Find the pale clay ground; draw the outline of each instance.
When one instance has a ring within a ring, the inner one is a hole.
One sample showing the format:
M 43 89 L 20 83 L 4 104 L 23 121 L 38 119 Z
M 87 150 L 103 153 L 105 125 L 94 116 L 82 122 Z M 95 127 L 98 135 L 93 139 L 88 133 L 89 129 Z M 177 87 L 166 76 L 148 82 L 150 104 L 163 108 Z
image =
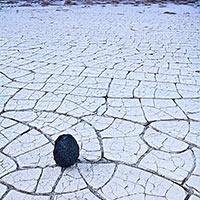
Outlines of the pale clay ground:
M 150 7 L 125 5 L 115 6 L 108 5 L 104 7 L 97 5 L 89 7 L 80 6 L 62 7 L 13 8 L 0 10 L 0 145 L 0 199 L 7 200 L 113 200 L 200 200 L 200 29 L 200 10 L 194 7 L 169 5 L 163 9 L 155 5 Z M 60 167 L 55 166 L 52 153 L 54 141 L 59 135 L 70 132 L 77 140 L 81 149 L 78 163 L 62 172 Z M 175 13 L 175 15 L 163 14 L 167 11 Z

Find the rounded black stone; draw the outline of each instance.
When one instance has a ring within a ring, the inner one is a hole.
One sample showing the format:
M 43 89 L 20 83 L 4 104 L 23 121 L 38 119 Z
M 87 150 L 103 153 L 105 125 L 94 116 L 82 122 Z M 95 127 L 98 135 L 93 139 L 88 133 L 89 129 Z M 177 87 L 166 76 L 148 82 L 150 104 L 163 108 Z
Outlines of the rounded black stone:
M 77 160 L 79 156 L 79 147 L 75 139 L 72 135 L 68 134 L 64 134 L 64 135 L 59 136 L 55 142 L 55 145 L 53 153 L 55 162 L 60 166 L 64 168 L 68 167 L 74 164 Z

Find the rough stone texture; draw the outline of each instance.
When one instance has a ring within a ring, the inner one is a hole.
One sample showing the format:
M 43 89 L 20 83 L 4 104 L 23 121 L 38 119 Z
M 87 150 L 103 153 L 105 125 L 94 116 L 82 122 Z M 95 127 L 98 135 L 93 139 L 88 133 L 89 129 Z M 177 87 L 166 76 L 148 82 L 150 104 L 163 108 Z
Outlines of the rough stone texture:
M 70 134 L 63 134 L 56 139 L 53 153 L 55 162 L 60 166 L 64 168 L 69 167 L 74 164 L 77 160 L 79 156 L 79 147 L 74 137 Z
M 89 200 L 104 199 L 141 200 L 200 200 L 200 74 L 200 9 L 187 6 L 178 6 L 170 4 L 166 7 L 160 7 L 156 5 L 135 7 L 131 5 L 107 6 L 88 6 L 20 8 L 0 9 L 0 193 L 0 199 L 5 200 L 64 200 L 68 199 Z M 53 157 L 54 142 L 61 134 L 71 133 L 77 140 L 80 150 L 80 160 L 77 164 L 64 170 L 56 166 Z

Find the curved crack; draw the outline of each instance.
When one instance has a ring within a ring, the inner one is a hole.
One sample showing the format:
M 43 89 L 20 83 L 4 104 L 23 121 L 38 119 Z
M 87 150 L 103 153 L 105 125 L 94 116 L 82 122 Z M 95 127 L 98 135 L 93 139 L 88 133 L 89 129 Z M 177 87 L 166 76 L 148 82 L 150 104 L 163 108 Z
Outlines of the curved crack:
M 99 192 L 90 185 L 88 183 L 84 177 L 81 173 L 79 167 L 78 169 L 79 173 L 82 178 L 87 186 L 88 190 L 98 198 L 98 199 L 102 200 L 106 200 L 106 198 L 105 198 L 99 193 L 97 193 Z

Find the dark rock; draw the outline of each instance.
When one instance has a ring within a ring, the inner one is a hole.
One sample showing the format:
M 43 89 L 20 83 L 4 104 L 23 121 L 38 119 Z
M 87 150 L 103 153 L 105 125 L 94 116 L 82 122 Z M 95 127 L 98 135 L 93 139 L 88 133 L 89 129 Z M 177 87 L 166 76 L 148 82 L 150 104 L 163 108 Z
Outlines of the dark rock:
M 72 3 L 72 1 L 70 0 L 66 0 L 64 4 L 65 5 L 71 5 Z
M 164 14 L 175 15 L 177 13 L 173 12 L 166 11 L 165 13 L 164 11 Z
M 79 156 L 79 147 L 75 139 L 72 135 L 68 134 L 64 134 L 64 135 L 59 136 L 55 142 L 55 145 L 53 153 L 55 162 L 60 166 L 64 168 L 69 167 L 74 164 L 77 160 Z

